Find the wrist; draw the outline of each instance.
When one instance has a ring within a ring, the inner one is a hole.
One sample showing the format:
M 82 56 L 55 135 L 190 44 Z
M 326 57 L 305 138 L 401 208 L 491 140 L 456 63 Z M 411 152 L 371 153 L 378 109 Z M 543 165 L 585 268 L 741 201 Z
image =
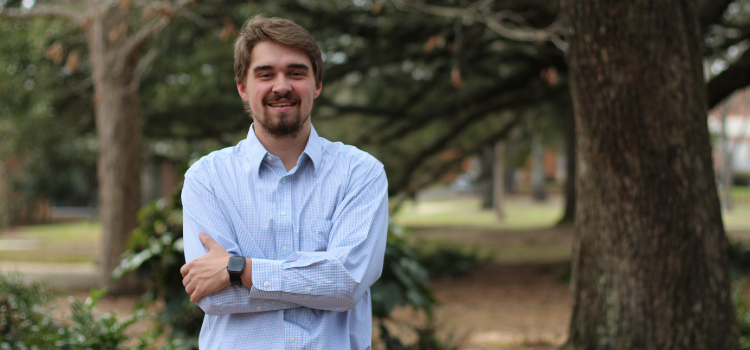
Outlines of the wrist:
M 228 279 L 227 284 L 237 285 L 241 285 L 242 283 L 241 275 L 243 274 L 246 266 L 246 258 L 239 256 L 232 256 L 228 259 L 226 271 L 227 270 Z
M 245 268 L 241 276 L 242 285 L 243 285 L 248 288 L 251 288 L 253 284 L 252 281 L 252 260 L 249 258 L 245 258 Z

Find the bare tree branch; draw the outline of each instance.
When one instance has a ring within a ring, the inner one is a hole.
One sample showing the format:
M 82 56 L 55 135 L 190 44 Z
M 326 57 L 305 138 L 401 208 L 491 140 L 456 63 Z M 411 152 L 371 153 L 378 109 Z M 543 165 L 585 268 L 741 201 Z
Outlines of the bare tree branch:
M 179 0 L 173 6 L 164 5 L 164 9 L 168 12 L 169 16 L 165 16 L 149 23 L 143 27 L 131 37 L 127 41 L 120 50 L 118 50 L 113 54 L 117 57 L 127 57 L 131 54 L 148 39 L 152 36 L 168 26 L 172 18 L 182 15 L 185 6 L 192 2 L 194 0 Z
M 489 7 L 492 3 L 492 0 L 485 0 L 476 2 L 464 9 L 429 5 L 417 1 L 401 0 L 391 0 L 396 7 L 404 11 L 409 9 L 444 17 L 450 17 L 482 22 L 486 24 L 489 28 L 499 35 L 508 39 L 519 41 L 530 41 L 537 42 L 550 41 L 563 51 L 567 48 L 567 44 L 560 38 L 561 27 L 561 23 L 559 18 L 546 28 L 540 29 L 526 25 L 522 16 L 516 13 L 509 11 L 492 12 Z M 516 23 L 517 28 L 511 28 L 502 23 L 505 18 Z
M 0 10 L 0 18 L 13 19 L 18 19 L 36 17 L 40 17 L 63 18 L 78 23 L 82 20 L 82 16 L 79 12 L 67 7 L 52 5 L 37 5 L 27 10 L 23 8 L 5 8 L 4 10 Z

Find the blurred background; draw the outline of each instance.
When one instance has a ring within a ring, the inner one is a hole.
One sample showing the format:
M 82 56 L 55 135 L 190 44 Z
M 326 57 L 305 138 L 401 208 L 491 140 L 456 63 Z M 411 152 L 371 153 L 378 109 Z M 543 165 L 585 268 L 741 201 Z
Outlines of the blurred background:
M 0 335 L 21 334 L 31 326 L 65 329 L 69 349 L 100 338 L 102 346 L 194 348 L 195 322 L 202 316 L 170 285 L 182 254 L 179 192 L 184 173 L 191 163 L 212 151 L 234 145 L 246 137 L 251 120 L 244 111 L 234 83 L 232 43 L 244 21 L 258 13 L 292 19 L 314 35 L 323 53 L 325 72 L 322 95 L 315 102 L 311 120 L 321 137 L 357 146 L 385 163 L 392 209 L 391 237 L 382 287 L 374 288 L 376 349 L 538 349 L 555 347 L 565 342 L 570 314 L 570 265 L 575 213 L 575 126 L 565 53 L 567 45 L 560 30 L 558 1 L 413 1 L 387 0 L 174 1 L 121 0 L 90 3 L 80 0 L 45 3 L 32 0 L 0 0 L 0 264 L 6 296 L 32 287 L 39 300 L 26 300 L 52 309 L 48 324 L 0 325 Z M 747 262 L 743 242 L 750 239 L 750 46 L 750 1 L 700 1 L 699 23 L 703 38 L 702 57 L 710 110 L 706 113 L 724 225 L 735 253 L 730 256 L 739 276 Z M 130 282 L 109 279 L 111 270 L 118 274 L 133 271 Z M 97 334 L 83 324 L 117 325 Z M 89 292 L 108 284 L 112 293 Z M 64 292 L 47 295 L 49 286 Z M 418 266 L 398 263 L 405 257 Z

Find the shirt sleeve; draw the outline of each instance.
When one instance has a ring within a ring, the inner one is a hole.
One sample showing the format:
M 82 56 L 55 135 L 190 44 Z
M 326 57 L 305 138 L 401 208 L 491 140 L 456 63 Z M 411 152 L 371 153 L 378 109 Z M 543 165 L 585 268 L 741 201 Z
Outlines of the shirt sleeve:
M 199 239 L 198 233 L 204 232 L 221 245 L 231 254 L 240 256 L 236 233 L 232 225 L 221 209 L 221 205 L 211 187 L 205 184 L 204 180 L 207 176 L 206 170 L 198 168 L 201 170 L 190 171 L 186 174 L 182 192 L 183 214 L 183 235 L 185 258 L 188 262 L 208 252 Z M 250 297 L 250 289 L 243 286 L 229 286 L 219 291 L 201 298 L 197 304 L 206 314 L 214 315 L 219 314 L 251 312 L 260 312 L 294 308 L 300 306 L 289 301 L 258 299 Z
M 367 170 L 352 173 L 346 194 L 334 213 L 328 246 L 326 251 L 303 252 L 299 251 L 292 254 L 284 261 L 252 258 L 252 275 L 253 285 L 249 293 L 249 298 L 292 303 L 311 308 L 341 312 L 354 308 L 371 285 L 379 278 L 382 271 L 388 224 L 388 182 L 381 162 L 375 162 Z

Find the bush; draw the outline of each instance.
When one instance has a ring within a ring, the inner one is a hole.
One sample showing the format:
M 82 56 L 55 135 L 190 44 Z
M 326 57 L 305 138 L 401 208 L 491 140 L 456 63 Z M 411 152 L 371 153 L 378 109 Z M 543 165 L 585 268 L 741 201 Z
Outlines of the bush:
M 735 311 L 737 319 L 737 324 L 739 336 L 740 350 L 750 350 L 750 303 L 742 298 L 742 294 L 745 288 L 746 280 L 743 278 L 737 282 L 732 296 L 735 307 Z
M 730 242 L 728 246 L 728 257 L 730 269 L 734 277 L 738 277 L 740 273 L 750 271 L 750 251 L 746 245 L 746 244 L 740 241 L 736 241 L 734 242 Z
M 477 247 L 458 247 L 454 245 L 441 245 L 433 249 L 421 249 L 417 251 L 417 258 L 421 265 L 426 267 L 431 278 L 442 278 L 446 279 L 463 276 L 474 270 L 477 266 L 491 261 L 493 256 L 487 255 L 483 256 Z
M 176 342 L 180 342 L 179 348 L 188 349 L 197 349 L 197 339 L 203 318 L 202 310 L 190 302 L 181 282 L 182 278 L 179 269 L 185 262 L 184 258 L 182 220 L 181 185 L 172 194 L 147 205 L 139 213 L 139 226 L 133 233 L 128 250 L 115 272 L 116 276 L 136 271 L 141 279 L 149 282 L 143 303 L 149 303 L 158 300 L 163 301 L 165 306 L 158 317 L 163 331 L 168 324 L 173 329 L 169 337 Z M 396 306 L 409 306 L 431 313 L 436 301 L 429 287 L 429 279 L 427 271 L 418 261 L 412 248 L 413 232 L 390 222 L 382 277 L 371 287 L 373 316 L 379 320 L 388 319 Z
M 106 292 L 102 290 L 92 291 L 91 296 L 81 303 L 73 298 L 70 302 L 71 315 L 69 325 L 52 318 L 48 302 L 53 298 L 59 296 L 58 292 L 39 283 L 33 283 L 27 286 L 23 284 L 19 274 L 8 275 L 0 273 L 0 349 L 48 349 L 52 348 L 66 350 L 111 349 L 144 349 L 152 339 L 145 335 L 134 347 L 125 347 L 124 343 L 130 339 L 124 332 L 130 325 L 146 316 L 145 311 L 140 310 L 121 320 L 110 314 L 99 317 L 93 315 L 96 303 Z

